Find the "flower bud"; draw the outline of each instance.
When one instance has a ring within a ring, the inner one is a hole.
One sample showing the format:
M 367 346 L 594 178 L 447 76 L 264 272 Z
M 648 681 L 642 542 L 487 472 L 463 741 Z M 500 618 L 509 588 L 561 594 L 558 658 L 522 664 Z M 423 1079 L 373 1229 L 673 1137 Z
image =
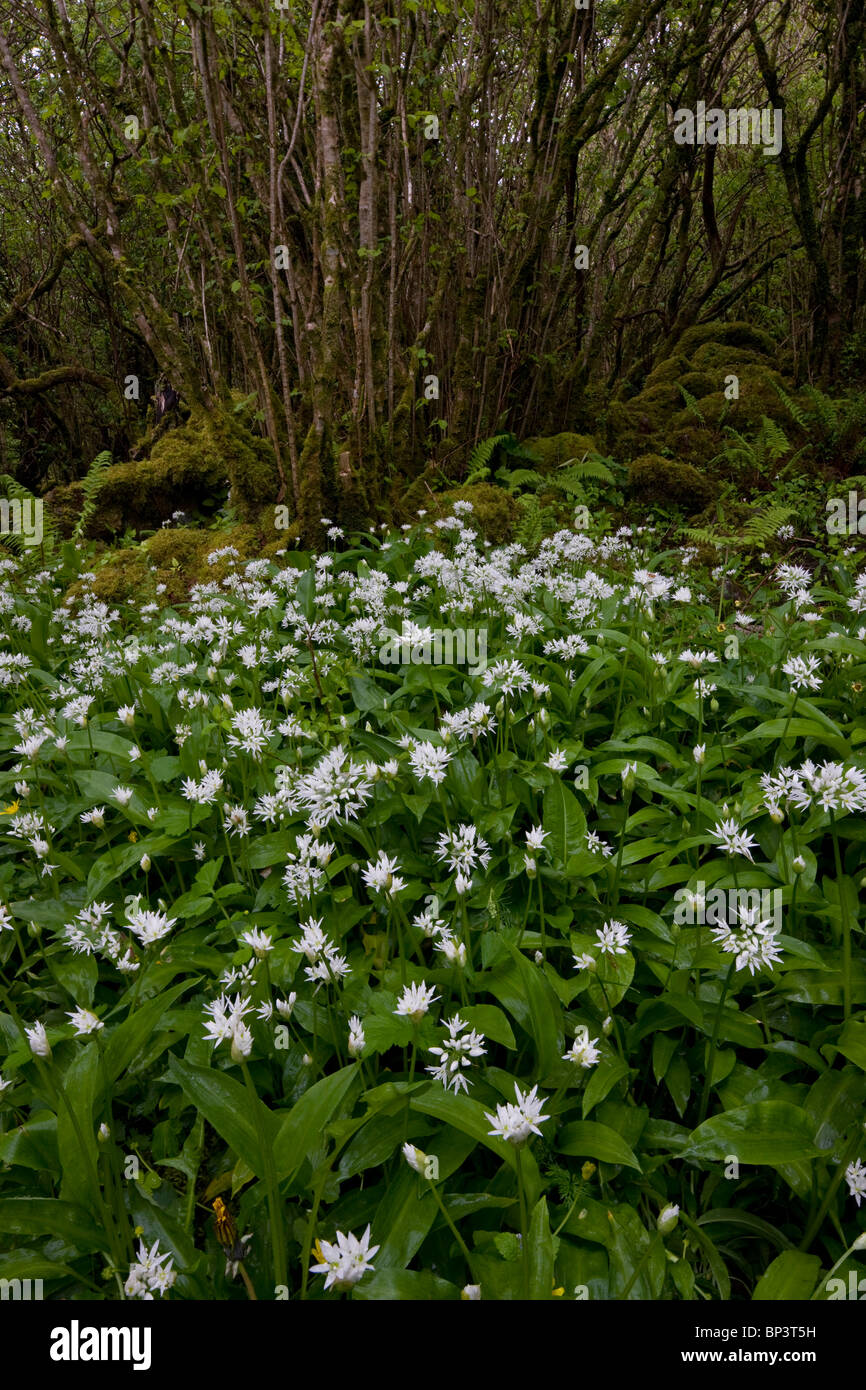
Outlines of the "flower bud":
M 680 1209 L 678 1205 L 667 1204 L 662 1210 L 657 1219 L 657 1229 L 661 1235 L 669 1234 L 675 1227 L 677 1223 Z
M 792 867 L 795 873 L 800 874 L 804 872 L 806 868 L 806 861 L 802 855 L 796 855 L 792 861 Z M 861 882 L 861 886 L 866 886 Z
M 145 853 L 141 858 L 140 863 L 140 867 L 144 873 L 150 872 L 151 864 L 151 858 Z

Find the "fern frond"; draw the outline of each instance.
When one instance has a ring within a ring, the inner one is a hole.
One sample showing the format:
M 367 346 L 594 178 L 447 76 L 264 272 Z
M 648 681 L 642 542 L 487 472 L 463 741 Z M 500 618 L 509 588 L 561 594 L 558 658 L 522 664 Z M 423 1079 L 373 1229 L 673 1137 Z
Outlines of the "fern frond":
M 792 399 L 780 386 L 776 385 L 776 389 L 779 396 L 794 422 L 803 430 L 807 431 L 809 427 L 809 417 L 800 404 Z
M 468 461 L 466 484 L 483 480 L 489 476 L 489 470 L 488 465 L 497 447 L 506 444 L 510 441 L 516 443 L 513 435 L 506 433 L 502 433 L 479 441 L 473 450 Z
M 742 539 L 746 544 L 758 546 L 766 544 L 793 513 L 794 507 L 774 504 L 767 507 L 751 517 L 743 526 Z
M 574 484 L 580 484 L 589 480 L 594 480 L 613 485 L 616 481 L 612 472 L 599 457 L 585 459 L 584 461 L 570 460 L 561 466 L 569 470 L 561 476 L 555 476 L 549 480 L 553 485 L 569 491 L 573 489 Z
M 111 451 L 102 451 L 93 461 L 86 475 L 81 481 L 84 499 L 81 515 L 76 525 L 73 535 L 74 540 L 80 539 L 88 522 L 95 511 L 98 495 L 104 483 L 106 470 L 112 465 L 113 459 Z
M 0 475 L 0 497 L 7 501 L 29 502 L 34 509 L 33 516 L 37 509 L 41 512 L 41 524 L 42 532 L 41 547 L 48 552 L 53 550 L 58 540 L 57 532 L 50 518 L 45 510 L 43 500 L 38 498 L 23 485 L 9 475 Z M 24 536 L 5 529 L 0 534 L 0 539 L 18 553 L 30 548 L 26 546 Z
M 679 383 L 678 388 L 682 396 L 686 406 L 690 413 L 694 414 L 701 424 L 705 424 L 705 419 L 698 407 L 697 398 L 692 395 Z

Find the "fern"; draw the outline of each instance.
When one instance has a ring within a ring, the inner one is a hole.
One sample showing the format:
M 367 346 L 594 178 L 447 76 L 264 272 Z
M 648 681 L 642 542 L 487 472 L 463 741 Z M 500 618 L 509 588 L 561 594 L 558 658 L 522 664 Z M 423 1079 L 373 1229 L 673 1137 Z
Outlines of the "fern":
M 678 388 L 682 396 L 686 406 L 690 413 L 694 414 L 702 425 L 706 423 L 705 419 L 698 407 L 697 398 L 693 396 L 679 383 Z
M 79 540 L 83 534 L 86 526 L 95 511 L 98 495 L 105 481 L 105 474 L 113 461 L 111 451 L 102 451 L 94 460 L 81 482 L 84 498 L 82 512 L 73 533 L 73 540 Z
M 803 409 L 801 405 L 793 400 L 780 386 L 776 385 L 776 390 L 794 422 L 804 431 L 808 431 L 809 425 L 809 417 Z
M 773 538 L 779 529 L 794 512 L 794 507 L 778 504 L 772 504 L 751 515 L 744 524 L 741 532 L 734 534 L 723 534 L 706 527 L 683 527 L 684 534 L 691 540 L 697 543 L 732 549 L 743 548 L 764 548 Z
M 514 492 L 516 488 L 524 486 L 531 486 L 536 489 L 546 481 L 543 475 L 535 470 L 522 468 L 513 470 L 499 469 L 496 476 L 510 492 Z
M 794 509 L 790 506 L 775 504 L 771 504 L 750 518 L 743 527 L 743 542 L 750 545 L 763 546 L 773 538 L 778 530 L 788 519 L 793 513 Z
M 497 447 L 510 443 L 517 444 L 514 435 L 503 433 L 492 436 L 481 441 L 475 446 L 469 458 L 466 485 L 487 479 L 490 472 L 488 465 Z
M 569 460 L 561 466 L 569 470 L 560 477 L 555 477 L 550 480 L 554 486 L 561 488 L 568 492 L 582 490 L 582 484 L 587 481 L 592 480 L 614 485 L 616 481 L 614 475 L 600 457 L 594 457 L 579 462 L 575 459 Z
M 55 548 L 58 538 L 56 530 L 44 507 L 44 503 L 25 487 L 9 475 L 0 475 L 0 486 L 6 499 L 11 501 L 18 500 L 33 503 L 34 515 L 37 509 L 41 510 L 42 539 L 40 548 L 49 553 Z M 16 553 L 20 553 L 32 547 L 25 546 L 24 537 L 16 533 L 9 531 L 0 533 L 0 539 L 10 546 Z
M 536 550 L 541 541 L 544 531 L 546 516 L 548 509 L 542 507 L 535 493 L 529 493 L 517 499 L 523 512 L 516 529 L 515 540 L 529 552 Z

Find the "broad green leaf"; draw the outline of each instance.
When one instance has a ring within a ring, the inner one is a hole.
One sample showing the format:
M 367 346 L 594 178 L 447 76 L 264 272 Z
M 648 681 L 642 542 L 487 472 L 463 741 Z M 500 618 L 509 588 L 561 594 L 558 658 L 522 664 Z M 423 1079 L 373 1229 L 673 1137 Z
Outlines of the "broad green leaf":
M 342 1104 L 353 1082 L 360 1079 L 356 1066 L 347 1066 L 317 1082 L 304 1093 L 288 1114 L 279 1114 L 274 1118 L 278 1122 L 273 1143 L 273 1154 L 278 1179 L 293 1176 L 309 1152 L 320 1145 L 323 1131 Z
M 259 1143 L 252 1095 L 246 1086 L 230 1078 L 226 1073 L 193 1065 L 172 1055 L 169 1060 L 168 1074 L 223 1139 L 255 1174 L 261 1177 L 264 1169 Z M 273 1142 L 274 1127 L 272 1115 L 260 1101 L 256 1101 L 259 1107 L 259 1121 Z
M 815 1124 L 803 1109 L 783 1101 L 763 1101 L 737 1108 L 710 1118 L 693 1131 L 682 1157 L 702 1161 L 721 1161 L 731 1155 L 744 1165 L 776 1165 L 821 1156 L 822 1150 L 815 1144 Z
M 821 1257 L 794 1250 L 786 1250 L 774 1259 L 756 1285 L 752 1297 L 753 1301 L 803 1301 L 811 1298 L 821 1269 Z
M 563 1127 L 556 1140 L 555 1147 L 560 1152 L 584 1158 L 592 1158 L 611 1163 L 630 1167 L 640 1171 L 640 1163 L 628 1145 L 616 1131 L 601 1123 L 583 1120 L 573 1122 Z

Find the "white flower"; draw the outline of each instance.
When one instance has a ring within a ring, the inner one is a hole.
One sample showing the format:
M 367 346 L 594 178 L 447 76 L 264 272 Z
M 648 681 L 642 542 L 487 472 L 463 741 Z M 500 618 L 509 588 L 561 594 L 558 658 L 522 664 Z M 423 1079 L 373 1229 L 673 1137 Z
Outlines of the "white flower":
M 538 1125 L 550 1117 L 540 1114 L 544 1102 L 536 1097 L 537 1085 L 524 1095 L 515 1082 L 516 1104 L 501 1104 L 497 1106 L 496 1116 L 485 1111 L 485 1115 L 494 1127 L 488 1133 L 517 1145 L 524 1143 L 531 1133 L 542 1135 Z
M 820 690 L 823 681 L 815 674 L 820 668 L 821 662 L 817 656 L 810 655 L 806 657 L 795 656 L 788 659 L 783 665 L 782 670 L 790 678 L 792 690 L 807 688 L 811 690 Z
M 543 765 L 553 771 L 565 771 L 568 765 L 568 760 L 563 750 L 555 749 L 551 753 Z
M 481 1301 L 481 1284 L 467 1284 L 461 1291 L 461 1301 Z
M 845 1176 L 849 1190 L 849 1195 L 854 1197 L 858 1207 L 862 1199 L 866 1194 L 866 1167 L 858 1158 L 846 1167 Z
M 321 1262 L 311 1267 L 310 1273 L 321 1273 L 326 1275 L 325 1290 L 332 1286 L 342 1290 L 350 1288 L 357 1283 L 366 1271 L 375 1269 L 370 1261 L 380 1247 L 369 1247 L 370 1229 L 369 1223 L 360 1240 L 352 1234 L 346 1235 L 338 1230 L 336 1234 L 336 1243 L 317 1241 L 314 1248 Z
M 704 744 L 696 744 L 693 749 L 693 754 L 694 762 L 699 765 L 705 763 L 706 745 Z
M 240 940 L 252 948 L 257 958 L 262 960 L 273 948 L 273 943 L 267 934 L 257 928 L 255 928 L 241 934 Z
M 276 1006 L 277 1011 L 284 1019 L 289 1019 L 292 1015 L 297 998 L 296 992 L 291 992 L 287 999 L 276 999 Z
M 120 806 L 124 807 L 128 805 L 135 793 L 132 788 L 122 786 L 118 784 L 111 792 L 111 796 Z
M 426 1175 L 427 1156 L 424 1152 L 407 1142 L 402 1145 L 402 1152 L 404 1157 L 411 1168 L 417 1173 L 422 1176 Z
M 599 1038 L 589 1039 L 589 1030 L 584 1026 L 579 1026 L 576 1031 L 575 1040 L 569 1052 L 563 1055 L 562 1060 L 570 1062 L 583 1068 L 588 1068 L 596 1064 L 600 1059 L 600 1053 L 595 1046 Z
M 428 1010 L 430 1004 L 439 998 L 435 993 L 435 986 L 428 986 L 421 984 L 411 984 L 404 988 L 398 1001 L 397 1008 L 393 1011 L 396 1015 L 409 1017 L 413 1023 L 419 1023 Z
M 440 1059 L 439 1065 L 425 1068 L 447 1089 L 453 1089 L 455 1094 L 468 1090 L 468 1082 L 463 1072 L 471 1066 L 471 1060 L 485 1055 L 484 1034 L 472 1030 L 464 1032 L 469 1026 L 458 1014 L 446 1022 L 449 1035 L 440 1046 L 430 1048 L 431 1053 Z
M 444 782 L 448 764 L 453 756 L 446 747 L 437 746 L 428 741 L 423 741 L 416 744 L 409 754 L 409 762 L 413 773 L 418 781 L 429 780 L 437 786 Z
M 8 1089 L 15 1085 L 15 1080 L 4 1080 L 1 1074 L 0 1076 L 0 1097 Z
M 51 1048 L 42 1022 L 38 1022 L 31 1028 L 24 1028 L 33 1054 L 47 1059 L 51 1057 Z
M 357 1058 L 361 1056 L 366 1042 L 362 1021 L 358 1015 L 352 1015 L 349 1020 L 349 1030 L 348 1051 L 351 1056 Z
M 613 955 L 625 955 L 631 937 L 629 930 L 622 922 L 612 920 L 604 924 L 596 933 L 599 948 L 601 952 Z
M 165 937 L 176 923 L 176 919 L 169 919 L 164 912 L 142 909 L 136 905 L 128 909 L 127 918 L 130 929 L 141 941 L 143 945 L 148 946 Z
M 79 1008 L 72 1012 L 66 1013 L 73 1025 L 78 1036 L 83 1036 L 103 1028 L 104 1024 L 94 1013 L 84 1008 Z
M 142 1241 L 139 1242 L 138 1261 L 131 1263 L 129 1275 L 124 1286 L 124 1291 L 128 1297 L 153 1301 L 153 1292 L 157 1292 L 162 1296 L 174 1283 L 176 1275 L 172 1268 L 173 1261 L 169 1251 L 159 1254 L 159 1243 L 157 1239 L 149 1252 Z M 169 1262 L 163 1267 L 163 1261 Z
M 406 886 L 405 881 L 395 873 L 399 862 L 395 859 L 390 859 L 381 849 L 375 861 L 370 861 L 362 872 L 362 877 L 365 884 L 372 889 L 385 892 L 390 896 L 399 892 Z
M 739 970 L 748 967 L 751 976 L 764 967 L 771 969 L 783 959 L 776 937 L 778 929 L 772 925 L 772 919 L 758 922 L 758 911 L 743 910 L 740 914 L 740 926 L 724 923 L 713 928 L 713 936 L 723 952 L 736 956 L 735 968 Z
M 583 953 L 579 954 L 574 954 L 573 957 L 575 964 L 575 969 L 580 970 L 585 969 L 595 973 L 597 968 L 597 964 L 594 957 L 589 953 Z
M 544 830 L 539 826 L 530 829 L 526 834 L 526 842 L 528 849 L 534 852 L 540 851 L 543 847 L 543 842 L 550 832 Z
M 716 823 L 711 833 L 712 837 L 718 839 L 721 845 L 729 855 L 740 854 L 746 857 L 753 862 L 751 851 L 756 845 L 755 839 L 739 829 L 735 820 L 731 819 L 726 819 Z

